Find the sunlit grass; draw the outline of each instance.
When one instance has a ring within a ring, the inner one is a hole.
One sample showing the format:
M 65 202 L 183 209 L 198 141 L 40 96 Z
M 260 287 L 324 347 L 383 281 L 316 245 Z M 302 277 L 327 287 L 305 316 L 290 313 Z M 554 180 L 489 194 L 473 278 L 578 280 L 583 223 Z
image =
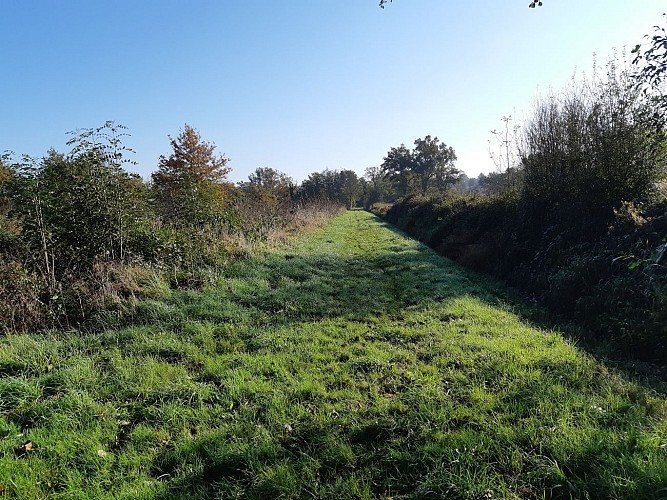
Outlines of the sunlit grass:
M 202 291 L 175 291 L 139 305 L 134 323 L 106 331 L 5 336 L 0 342 L 0 482 L 7 498 L 444 498 L 659 498 L 667 496 L 667 405 L 663 394 L 629 381 L 575 348 L 556 331 L 535 328 L 525 319 L 530 311 L 509 304 L 502 289 L 485 283 L 362 212 L 349 212 L 297 244 L 226 268 L 216 284 Z M 34 449 L 22 454 L 16 450 L 29 441 Z

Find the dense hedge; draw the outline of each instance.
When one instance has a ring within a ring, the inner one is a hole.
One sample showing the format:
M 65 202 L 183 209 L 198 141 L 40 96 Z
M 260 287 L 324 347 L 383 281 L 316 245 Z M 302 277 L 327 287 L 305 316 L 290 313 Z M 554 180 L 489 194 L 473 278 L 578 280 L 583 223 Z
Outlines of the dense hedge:
M 549 204 L 514 197 L 450 196 L 444 199 L 411 198 L 394 205 L 383 215 L 388 221 L 425 242 L 446 256 L 469 268 L 501 279 L 525 292 L 554 311 L 585 326 L 596 338 L 615 350 L 615 354 L 663 363 L 667 362 L 667 256 L 663 259 L 661 254 L 667 233 L 667 200 L 641 210 L 630 203 L 615 211 L 596 211 L 583 203 Z

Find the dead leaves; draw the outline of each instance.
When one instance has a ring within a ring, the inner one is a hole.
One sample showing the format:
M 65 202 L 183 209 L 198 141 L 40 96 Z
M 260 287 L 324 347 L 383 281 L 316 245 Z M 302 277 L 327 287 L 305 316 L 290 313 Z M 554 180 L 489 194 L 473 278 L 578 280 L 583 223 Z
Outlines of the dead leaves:
M 31 441 L 26 441 L 21 445 L 16 447 L 14 451 L 16 456 L 19 458 L 24 457 L 36 450 L 34 443 Z

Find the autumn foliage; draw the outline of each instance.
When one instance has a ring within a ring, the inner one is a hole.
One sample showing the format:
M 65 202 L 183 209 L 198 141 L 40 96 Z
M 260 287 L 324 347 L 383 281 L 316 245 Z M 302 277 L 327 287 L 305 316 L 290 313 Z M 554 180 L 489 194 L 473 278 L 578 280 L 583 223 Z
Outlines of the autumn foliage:
M 198 132 L 193 128 L 186 124 L 182 132 L 175 138 L 169 137 L 172 150 L 170 156 L 160 156 L 157 171 L 153 173 L 152 177 L 157 209 L 160 215 L 167 221 L 181 225 L 188 225 L 212 222 L 219 218 L 231 188 L 226 179 L 230 169 L 227 165 L 229 161 L 224 155 L 215 155 L 215 145 L 202 140 Z

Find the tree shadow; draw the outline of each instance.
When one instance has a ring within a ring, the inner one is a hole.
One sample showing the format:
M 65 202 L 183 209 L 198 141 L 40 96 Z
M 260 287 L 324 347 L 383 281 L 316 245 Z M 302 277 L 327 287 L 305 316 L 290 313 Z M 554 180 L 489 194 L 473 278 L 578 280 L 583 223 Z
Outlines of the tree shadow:
M 297 328 L 305 323 L 336 321 L 363 324 L 382 318 L 394 322 L 437 307 L 444 316 L 443 304 L 452 304 L 451 323 L 467 318 L 456 306 L 463 297 L 503 311 L 505 317 L 515 317 L 526 327 L 549 327 L 543 312 L 524 304 L 517 295 L 479 275 L 472 274 L 412 239 L 409 245 L 398 239 L 387 243 L 382 254 L 372 254 L 358 241 L 348 240 L 349 253 L 333 241 L 325 241 L 317 252 L 277 251 L 266 258 L 229 266 L 218 286 L 204 292 L 177 293 L 170 301 L 175 308 L 155 312 L 147 319 L 168 326 L 187 321 L 243 326 L 251 337 L 266 329 Z M 296 430 L 285 431 L 267 442 L 260 435 L 236 436 L 214 431 L 165 453 L 152 464 L 152 477 L 174 477 L 155 498 L 206 498 L 219 497 L 272 498 L 293 496 L 294 489 L 316 496 L 351 495 L 357 485 L 370 496 L 411 495 L 421 498 L 457 497 L 457 492 L 445 490 L 445 482 L 422 491 L 418 483 L 427 483 L 429 474 L 440 467 L 446 476 L 457 466 L 435 466 L 454 461 L 449 449 L 442 449 L 434 456 L 423 456 L 427 438 L 411 434 L 423 419 L 420 408 L 403 408 L 389 418 L 367 411 L 365 422 L 343 423 L 332 429 L 331 420 L 311 418 Z M 460 402 L 467 411 L 447 418 L 445 432 L 475 434 L 477 425 L 473 403 Z M 549 360 L 539 369 L 567 382 L 571 370 L 568 361 Z M 488 472 L 482 456 L 467 464 L 471 474 Z M 541 389 L 522 385 L 506 396 L 521 399 L 524 391 L 537 391 Z M 636 380 L 632 382 L 640 393 L 657 385 Z M 377 221 L 393 234 L 404 237 L 405 233 L 384 222 Z M 181 465 L 198 464 L 197 470 L 183 476 Z M 361 469 L 368 474 L 366 485 L 359 485 Z M 623 422 L 610 421 L 609 428 L 623 427 Z M 310 490 L 309 481 L 320 484 L 318 491 Z M 546 478 L 542 486 L 553 485 L 555 480 Z M 570 386 L 574 390 L 581 381 L 573 379 Z M 387 397 L 393 397 L 400 389 L 393 388 Z M 257 471 L 264 471 L 262 481 L 258 482 Z M 648 478 L 646 484 L 652 487 L 656 484 Z M 252 352 L 251 339 L 245 345 Z M 586 473 L 601 475 L 600 470 Z
M 667 395 L 667 366 L 623 356 L 617 349 L 610 350 L 605 339 L 593 334 L 583 326 L 570 320 L 540 304 L 524 292 L 486 274 L 468 268 L 456 263 L 464 270 L 468 278 L 494 294 L 496 298 L 490 303 L 496 305 L 499 300 L 503 307 L 512 311 L 522 320 L 534 327 L 546 330 L 554 330 L 574 344 L 581 350 L 594 357 L 597 361 L 618 372 L 628 379 L 649 389 Z M 397 235 L 416 240 L 418 239 L 379 217 L 374 215 L 374 220 Z M 424 242 L 420 242 L 427 248 L 436 253 L 439 251 Z M 448 262 L 455 262 L 444 255 L 443 259 Z M 435 237 L 432 241 L 441 241 L 443 237 Z
M 373 215 L 372 222 L 398 237 L 397 244 L 389 245 L 385 253 L 358 252 L 343 256 L 337 252 L 337 243 L 328 240 L 329 247 L 315 254 L 302 254 L 287 250 L 270 254 L 265 258 L 233 264 L 226 269 L 220 283 L 206 292 L 194 291 L 177 293 L 165 302 L 174 307 L 149 311 L 141 310 L 139 316 L 141 322 L 151 324 L 171 324 L 190 320 L 234 324 L 246 324 L 251 328 L 283 327 L 306 321 L 333 319 L 364 322 L 383 316 L 399 320 L 409 311 L 415 311 L 463 297 L 469 297 L 514 315 L 525 325 L 548 331 L 555 331 L 608 367 L 620 373 L 626 378 L 650 390 L 667 393 L 667 371 L 664 367 L 632 360 L 609 359 L 596 341 L 581 327 L 563 319 L 527 299 L 520 292 L 482 274 L 471 271 L 440 255 L 426 245 L 412 238 L 403 231 Z M 412 243 L 406 246 L 399 243 L 405 239 Z M 225 283 L 229 280 L 236 281 L 231 287 Z

